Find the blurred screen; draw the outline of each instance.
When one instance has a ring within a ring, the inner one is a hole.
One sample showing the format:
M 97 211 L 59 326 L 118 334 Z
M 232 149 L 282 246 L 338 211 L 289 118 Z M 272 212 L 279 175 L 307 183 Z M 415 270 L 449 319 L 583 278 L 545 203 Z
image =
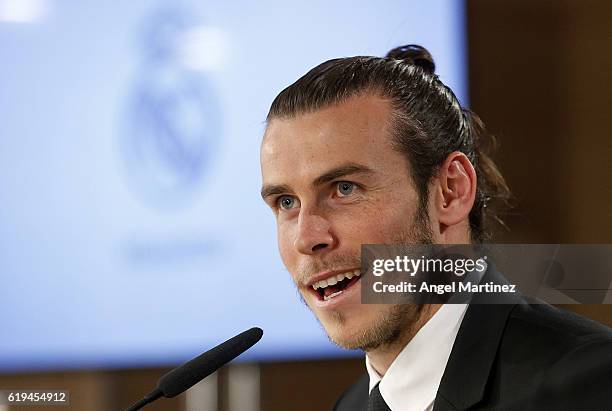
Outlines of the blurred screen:
M 100 1 L 0 0 L 0 249 L 0 370 L 151 366 L 169 364 L 189 358 L 253 325 L 264 329 L 263 341 L 240 358 L 252 360 L 313 358 L 355 354 L 332 346 L 314 317 L 301 302 L 277 251 L 274 216 L 260 198 L 259 148 L 269 105 L 278 93 L 315 65 L 331 58 L 358 55 L 383 55 L 392 47 L 413 43 L 424 45 L 434 56 L 440 76 L 466 104 L 466 55 L 462 1 L 325 1 L 291 2 L 132 1 L 112 4 Z

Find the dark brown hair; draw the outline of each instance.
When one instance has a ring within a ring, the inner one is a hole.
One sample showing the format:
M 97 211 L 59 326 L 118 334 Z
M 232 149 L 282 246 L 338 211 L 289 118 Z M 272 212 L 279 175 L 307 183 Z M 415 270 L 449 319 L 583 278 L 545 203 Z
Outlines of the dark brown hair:
M 450 153 L 460 151 L 467 156 L 475 168 L 478 180 L 475 203 L 469 215 L 470 235 L 473 242 L 482 242 L 491 238 L 486 223 L 491 217 L 501 222 L 492 205 L 507 205 L 510 192 L 500 172 L 488 153 L 494 146 L 494 138 L 487 133 L 483 124 L 476 114 L 461 106 L 451 89 L 442 83 L 435 73 L 435 64 L 429 52 L 421 46 L 409 45 L 392 49 L 385 58 L 362 56 L 329 60 L 314 68 L 280 93 L 273 102 L 267 117 L 268 122 L 274 118 L 291 117 L 340 103 L 357 94 L 372 93 L 390 99 L 393 109 L 394 130 L 393 141 L 394 147 L 406 156 L 410 165 L 410 172 L 420 199 L 420 211 L 426 213 L 429 183 Z

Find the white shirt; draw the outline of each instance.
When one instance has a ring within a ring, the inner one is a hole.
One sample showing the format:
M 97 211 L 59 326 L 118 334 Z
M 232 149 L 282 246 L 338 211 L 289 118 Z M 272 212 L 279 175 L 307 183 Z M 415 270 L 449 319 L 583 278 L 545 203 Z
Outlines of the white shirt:
M 382 378 L 373 368 L 366 354 L 366 368 L 369 375 L 369 392 L 380 381 L 379 389 L 384 400 L 392 411 L 429 411 L 433 410 L 433 404 L 456 337 L 467 308 L 468 304 L 444 304 L 403 349 Z

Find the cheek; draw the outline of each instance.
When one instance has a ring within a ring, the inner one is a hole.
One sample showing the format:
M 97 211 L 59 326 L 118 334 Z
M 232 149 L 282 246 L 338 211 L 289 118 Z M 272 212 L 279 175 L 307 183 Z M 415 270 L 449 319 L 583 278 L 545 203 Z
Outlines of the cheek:
M 385 201 L 373 202 L 366 207 L 362 208 L 358 214 L 350 217 L 350 219 L 345 220 L 345 225 L 348 229 L 344 232 L 349 236 L 361 240 L 362 243 L 384 243 L 394 238 L 398 232 L 404 231 L 406 227 L 410 227 L 414 218 L 416 209 L 414 204 L 404 199 L 398 199 L 395 201 Z M 393 203 L 393 207 L 388 205 Z
M 279 251 L 282 261 L 287 268 L 291 273 L 296 260 L 296 256 L 294 248 L 294 229 L 292 225 L 287 222 L 282 222 L 278 221 L 277 224 L 277 239 Z

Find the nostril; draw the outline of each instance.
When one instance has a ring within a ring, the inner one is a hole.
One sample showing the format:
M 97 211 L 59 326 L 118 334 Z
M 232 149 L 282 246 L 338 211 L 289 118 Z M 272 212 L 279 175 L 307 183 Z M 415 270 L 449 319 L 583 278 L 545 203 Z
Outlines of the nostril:
M 318 244 L 313 247 L 312 246 L 312 250 L 313 252 L 327 247 L 327 244 L 321 243 L 322 244 Z

